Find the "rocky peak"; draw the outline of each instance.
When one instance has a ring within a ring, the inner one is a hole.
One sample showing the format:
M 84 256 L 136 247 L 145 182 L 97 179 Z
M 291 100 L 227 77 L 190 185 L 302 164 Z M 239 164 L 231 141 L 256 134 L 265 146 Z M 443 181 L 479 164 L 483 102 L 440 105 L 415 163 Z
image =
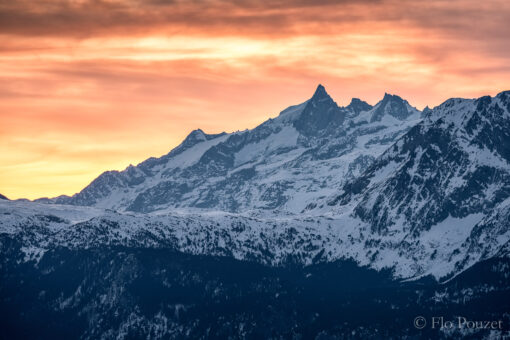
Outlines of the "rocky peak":
M 314 93 L 311 99 L 313 101 L 317 101 L 331 99 L 331 98 L 327 92 L 326 91 L 325 87 L 321 84 L 319 84 Z
M 510 112 L 510 90 L 508 91 L 504 91 L 499 93 L 496 97 L 500 102 L 502 106 L 506 108 L 507 112 Z
M 307 103 L 300 116 L 294 123 L 294 127 L 302 134 L 308 136 L 315 136 L 323 134 L 325 130 L 332 131 L 337 129 L 342 125 L 346 115 L 346 109 L 340 108 L 332 98 L 328 94 L 323 86 L 319 84 L 313 96 Z
M 396 95 L 385 93 L 384 97 L 379 103 L 375 105 L 371 120 L 372 122 L 377 121 L 381 121 L 382 117 L 388 114 L 400 120 L 404 120 L 416 110 L 409 105 L 407 101 Z
M 422 113 L 422 117 L 427 117 L 431 114 L 432 110 L 429 106 L 427 106 L 423 109 Z
M 350 103 L 346 108 L 347 110 L 351 111 L 350 116 L 355 117 L 353 116 L 357 116 L 360 112 L 367 111 L 373 108 L 372 107 L 372 106 L 364 101 L 363 101 L 358 98 L 352 98 L 351 102 Z
M 183 145 L 187 147 L 190 147 L 200 142 L 207 140 L 206 135 L 201 129 L 195 129 L 186 137 L 182 144 Z

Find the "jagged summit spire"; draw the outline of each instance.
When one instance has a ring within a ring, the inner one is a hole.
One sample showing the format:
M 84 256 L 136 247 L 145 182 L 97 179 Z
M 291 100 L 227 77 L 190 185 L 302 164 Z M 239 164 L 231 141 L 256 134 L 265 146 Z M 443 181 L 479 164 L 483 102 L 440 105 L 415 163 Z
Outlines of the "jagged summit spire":
M 384 96 L 383 101 L 385 100 L 387 101 L 392 99 L 399 100 L 399 99 L 402 100 L 402 98 L 400 96 L 392 94 L 385 92 Z
M 294 126 L 302 135 L 311 136 L 317 136 L 327 130 L 332 131 L 336 130 L 340 128 L 345 118 L 346 110 L 338 107 L 336 103 L 329 95 L 326 91 L 323 85 L 319 84 L 313 96 L 306 104 L 298 119 L 294 121 Z
M 319 84 L 316 89 L 312 97 L 312 100 L 316 99 L 329 98 L 330 98 L 329 94 L 326 91 L 325 87 L 321 84 Z

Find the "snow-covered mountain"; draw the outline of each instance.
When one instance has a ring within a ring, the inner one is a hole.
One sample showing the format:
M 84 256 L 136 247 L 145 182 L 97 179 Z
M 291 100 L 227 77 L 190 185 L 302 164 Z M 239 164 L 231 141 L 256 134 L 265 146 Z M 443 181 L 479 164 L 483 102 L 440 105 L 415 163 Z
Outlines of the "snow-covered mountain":
M 411 257 L 415 266 L 421 261 L 435 272 L 447 269 L 442 275 L 461 270 L 481 259 L 508 253 L 510 238 L 510 222 L 507 218 L 510 196 L 510 91 L 499 93 L 495 98 L 487 97 L 472 100 L 452 99 L 427 112 L 424 120 L 409 131 L 378 158 L 361 175 L 346 183 L 340 193 L 319 209 L 349 215 L 362 221 L 370 238 L 391 240 L 387 247 L 379 244 L 373 249 L 381 255 L 392 250 Z M 388 259 L 395 258 L 393 253 Z
M 465 100 L 455 99 L 449 100 L 433 110 L 427 115 L 423 122 L 414 127 L 402 138 L 390 148 L 360 176 L 346 185 L 342 193 L 334 202 L 351 203 L 358 195 L 362 197 L 355 209 L 357 216 L 370 223 L 375 231 L 381 232 L 393 225 L 404 225 L 417 233 L 450 216 L 456 218 L 463 218 L 472 214 L 485 213 L 510 196 L 510 115 L 508 110 L 509 92 L 503 92 L 494 98 L 484 97 L 474 100 Z
M 108 231 L 108 237 L 93 234 L 75 242 L 87 248 L 89 240 L 101 239 L 108 244 L 146 244 L 146 239 L 138 237 L 138 233 L 154 235 L 148 239 L 157 244 L 171 244 L 176 249 L 194 254 L 229 254 L 241 260 L 253 259 L 266 264 L 278 265 L 292 257 L 302 264 L 350 258 L 376 269 L 391 268 L 397 277 L 407 278 L 430 275 L 440 278 L 458 273 L 477 262 L 505 253 L 509 242 L 508 223 L 500 216 L 507 216 L 510 193 L 510 121 L 508 92 L 503 92 L 494 98 L 484 97 L 475 100 L 451 99 L 433 109 L 428 109 L 423 117 L 404 100 L 387 94 L 374 108 L 356 98 L 345 108 L 338 107 L 320 85 L 310 100 L 285 110 L 277 117 L 252 130 L 230 134 L 208 135 L 199 130 L 192 132 L 181 145 L 162 158 L 152 158 L 135 167 L 131 166 L 122 172 L 106 172 L 78 194 L 70 198 L 58 198 L 53 201 L 116 210 L 121 213 L 104 213 L 89 222 L 90 232 Z M 110 226 L 127 225 L 117 236 L 101 226 L 103 222 Z M 66 222 L 64 237 L 71 237 L 74 223 Z M 168 230 L 154 232 L 155 224 Z M 489 241 L 476 244 L 481 236 Z
M 355 98 L 348 107 L 339 107 L 320 85 L 310 100 L 289 108 L 250 131 L 209 135 L 200 130 L 193 131 L 182 144 L 161 158 L 152 158 L 122 171 L 105 172 L 74 197 L 62 196 L 37 202 L 0 200 L 0 276 L 7 288 L 0 287 L 0 314 L 36 299 L 43 313 L 54 313 L 57 320 L 70 310 L 80 317 L 72 319 L 83 338 L 133 337 L 176 338 L 212 332 L 218 338 L 234 334 L 241 338 L 297 334 L 302 336 L 331 334 L 349 339 L 353 326 L 362 338 L 387 338 L 402 333 L 430 338 L 499 337 L 510 334 L 508 329 L 465 331 L 418 333 L 407 318 L 422 315 L 459 315 L 475 309 L 483 320 L 508 319 L 510 251 L 510 91 L 476 99 L 450 99 L 437 107 L 419 112 L 399 97 L 387 94 L 375 107 Z M 347 328 L 338 327 L 337 316 L 343 309 L 355 314 L 357 303 L 370 322 L 360 325 L 358 316 Z M 262 296 L 265 308 L 234 311 L 236 306 L 251 305 Z M 260 333 L 268 314 L 271 319 L 268 327 L 283 325 Z M 35 304 L 30 302 L 15 322 L 31 317 L 25 311 Z M 186 289 L 202 294 L 191 304 Z M 330 298 L 339 303 L 339 310 L 330 311 Z M 213 307 L 215 317 L 209 320 L 203 312 Z M 51 291 L 64 280 L 66 291 Z M 45 290 L 26 283 L 36 279 Z M 158 298 L 146 295 L 158 286 Z M 317 298 L 318 306 L 310 306 L 311 295 Z M 289 306 L 281 320 L 282 311 L 274 306 Z M 32 292 L 30 301 L 20 289 Z M 345 296 L 338 287 L 350 287 Z M 377 288 L 363 289 L 369 281 Z M 294 287 L 285 286 L 283 282 L 296 282 Z M 381 323 L 382 313 L 391 319 Z M 399 330 L 387 328 L 394 322 Z
M 61 197 L 41 202 L 92 206 L 127 211 L 146 212 L 169 208 L 195 208 L 239 212 L 262 209 L 296 213 L 302 211 L 307 205 L 332 194 L 347 180 L 356 176 L 397 139 L 420 121 L 420 112 L 399 97 L 386 94 L 380 102 L 373 107 L 358 99 L 353 99 L 348 107 L 339 107 L 327 93 L 323 86 L 319 85 L 311 99 L 299 105 L 289 107 L 276 118 L 268 120 L 254 129 L 235 133 L 210 135 L 200 130 L 193 131 L 182 144 L 161 158 L 151 158 L 135 166 L 129 166 L 125 171 L 106 171 L 79 193 L 71 197 Z
M 345 108 L 338 107 L 320 84 L 311 99 L 299 105 L 291 107 L 252 130 L 230 134 L 208 135 L 199 130 L 192 132 L 181 145 L 162 158 L 152 158 L 122 172 L 106 172 L 76 196 L 56 198 L 54 202 L 118 210 L 116 214 L 103 212 L 89 223 L 92 234 L 104 229 L 100 224 L 128 226 L 117 236 L 91 235 L 75 242 L 87 248 L 89 240 L 101 239 L 108 244 L 124 243 L 146 245 L 146 240 L 137 234 L 154 234 L 154 225 L 163 226 L 167 231 L 159 231 L 148 239 L 157 244 L 171 244 L 176 250 L 198 254 L 230 254 L 239 259 L 255 259 L 265 264 L 279 265 L 292 255 L 302 264 L 350 258 L 376 269 L 391 268 L 397 277 L 408 278 L 429 275 L 440 278 L 458 273 L 475 263 L 507 252 L 509 239 L 507 217 L 510 194 L 510 133 L 509 92 L 503 92 L 493 98 L 453 99 L 425 112 L 424 117 L 401 98 L 387 94 L 374 108 L 356 98 Z M 74 223 L 65 222 L 64 237 L 71 237 Z M 487 242 L 477 242 L 483 237 Z

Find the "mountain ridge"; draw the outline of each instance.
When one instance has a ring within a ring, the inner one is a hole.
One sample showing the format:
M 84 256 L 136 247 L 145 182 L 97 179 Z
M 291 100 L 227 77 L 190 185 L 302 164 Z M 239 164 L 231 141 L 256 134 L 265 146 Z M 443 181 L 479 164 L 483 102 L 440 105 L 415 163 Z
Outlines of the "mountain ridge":
M 407 116 L 392 111 L 392 105 L 385 111 L 378 110 L 378 120 L 371 119 L 374 114 L 372 106 L 360 100 L 352 100 L 348 107 L 339 107 L 329 95 L 323 85 L 318 85 L 312 97 L 301 104 L 288 107 L 276 117 L 267 120 L 252 130 L 209 135 L 198 129 L 191 132 L 181 144 L 160 158 L 152 157 L 134 167 L 130 166 L 123 171 L 112 171 L 103 173 L 80 192 L 70 198 L 65 196 L 53 199 L 41 199 L 37 202 L 98 206 L 116 209 L 141 210 L 145 211 L 184 206 L 231 211 L 267 209 L 281 209 L 292 212 L 299 212 L 315 198 L 320 196 L 319 189 L 307 188 L 313 181 L 313 164 L 319 164 L 331 178 L 335 167 L 341 167 L 345 177 L 355 176 L 362 167 L 372 160 L 394 139 L 409 129 L 420 116 L 420 112 L 406 104 Z M 203 178 L 217 178 L 223 176 L 230 177 L 230 183 L 238 182 L 230 191 L 225 191 L 223 199 L 214 193 L 220 184 L 206 183 Z M 298 182 L 302 183 L 301 188 L 297 190 L 306 202 L 289 202 L 298 194 L 290 188 Z M 393 101 L 405 103 L 399 97 L 386 95 L 376 106 L 384 102 L 385 106 Z M 290 169 L 278 171 L 269 168 L 273 161 Z M 238 205 L 239 195 L 243 192 L 247 199 Z M 291 168 L 300 169 L 285 180 Z M 247 201 L 254 197 L 260 197 L 254 204 Z M 333 160 L 343 156 L 342 162 Z M 385 115 L 392 116 L 382 122 Z M 185 161 L 172 161 L 178 158 Z M 185 200 L 177 201 L 180 196 Z M 308 173 L 299 175 L 299 171 Z M 350 152 L 353 159 L 348 159 Z M 362 143 L 370 143 L 366 147 Z M 129 195 L 121 192 L 128 191 Z

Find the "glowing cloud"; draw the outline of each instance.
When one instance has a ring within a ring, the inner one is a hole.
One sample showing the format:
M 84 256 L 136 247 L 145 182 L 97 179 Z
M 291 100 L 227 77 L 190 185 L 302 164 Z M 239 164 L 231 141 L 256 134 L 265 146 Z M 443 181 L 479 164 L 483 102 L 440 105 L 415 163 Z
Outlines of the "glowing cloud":
M 507 90 L 510 72 L 510 37 L 500 29 L 510 23 L 510 2 L 497 0 L 485 1 L 340 1 L 275 0 L 271 1 L 187 1 L 141 0 L 111 1 L 101 0 L 68 1 L 46 0 L 0 2 L 0 192 L 11 198 L 51 196 L 76 193 L 104 170 L 120 169 L 149 157 L 164 154 L 179 143 L 190 130 L 199 127 L 210 133 L 253 127 L 288 106 L 306 100 L 318 82 L 324 83 L 339 104 L 347 104 L 353 96 L 375 103 L 386 92 L 399 94 L 418 107 L 433 106 L 453 96 L 473 97 Z

